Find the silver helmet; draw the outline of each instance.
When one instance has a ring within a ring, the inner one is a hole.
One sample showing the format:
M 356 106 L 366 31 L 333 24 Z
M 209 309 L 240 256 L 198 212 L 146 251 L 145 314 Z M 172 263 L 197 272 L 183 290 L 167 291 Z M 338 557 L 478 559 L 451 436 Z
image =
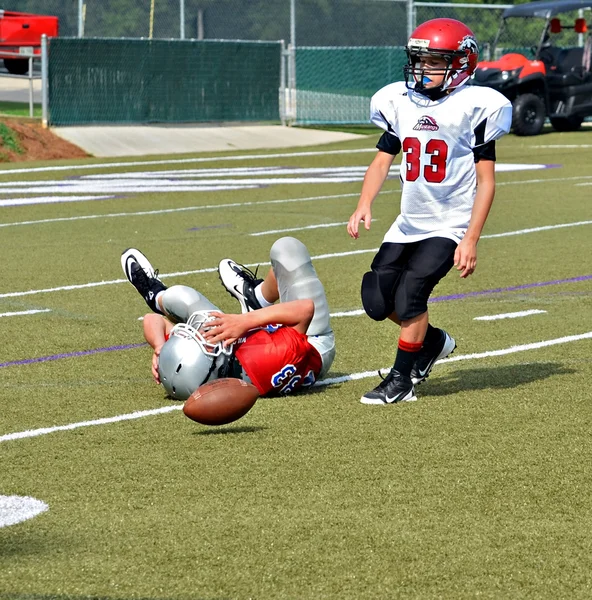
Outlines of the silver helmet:
M 186 323 L 180 323 L 174 326 L 170 333 L 170 337 L 162 347 L 159 358 L 158 370 L 161 383 L 171 397 L 180 400 L 185 400 L 201 385 L 211 380 L 226 376 L 229 370 L 235 346 L 224 347 L 222 342 L 212 344 L 206 341 L 202 333 L 208 329 L 207 323 L 214 318 L 209 311 L 197 311 L 191 315 Z

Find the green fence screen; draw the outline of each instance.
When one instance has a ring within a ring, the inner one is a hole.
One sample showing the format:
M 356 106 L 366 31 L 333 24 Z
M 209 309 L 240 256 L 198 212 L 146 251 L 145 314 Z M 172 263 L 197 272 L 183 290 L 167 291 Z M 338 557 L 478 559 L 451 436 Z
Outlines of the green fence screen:
M 407 61 L 404 47 L 374 47 L 306 47 L 296 48 L 296 122 L 302 124 L 327 123 L 369 123 L 370 99 L 373 94 L 385 85 L 403 79 L 403 67 Z
M 49 83 L 49 124 L 56 125 L 168 122 L 256 121 L 279 121 L 281 42 L 241 42 L 115 39 L 55 38 L 50 40 L 48 69 Z

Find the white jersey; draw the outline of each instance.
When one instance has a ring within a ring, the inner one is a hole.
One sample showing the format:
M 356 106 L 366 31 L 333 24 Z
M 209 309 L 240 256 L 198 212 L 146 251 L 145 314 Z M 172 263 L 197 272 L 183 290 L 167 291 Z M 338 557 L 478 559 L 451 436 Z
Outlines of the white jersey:
M 373 96 L 371 103 L 371 119 L 373 123 L 397 137 L 402 145 L 401 179 L 402 183 L 401 213 L 384 237 L 385 242 L 413 242 L 432 237 L 445 237 L 459 242 L 465 233 L 469 223 L 477 185 L 473 149 L 499 138 L 511 129 L 512 104 L 499 92 L 487 87 L 463 86 L 438 100 L 431 100 L 425 96 L 407 88 L 403 81 L 385 86 Z

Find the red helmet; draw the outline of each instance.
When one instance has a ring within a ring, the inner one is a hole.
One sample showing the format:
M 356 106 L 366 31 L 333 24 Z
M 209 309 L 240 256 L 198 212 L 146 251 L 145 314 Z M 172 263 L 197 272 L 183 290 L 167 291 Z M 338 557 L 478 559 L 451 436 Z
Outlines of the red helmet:
M 479 48 L 473 33 L 466 25 L 459 21 L 447 18 L 437 18 L 426 22 L 416 28 L 411 35 L 406 50 L 409 62 L 404 69 L 407 86 L 415 89 L 422 90 L 424 81 L 424 71 L 419 62 L 420 57 L 433 56 L 445 59 L 447 64 L 444 74 L 444 79 L 442 84 L 435 89 L 442 90 L 448 90 L 453 89 L 465 83 L 475 70 L 478 60 Z M 409 80 L 411 76 L 415 85 L 409 86 Z

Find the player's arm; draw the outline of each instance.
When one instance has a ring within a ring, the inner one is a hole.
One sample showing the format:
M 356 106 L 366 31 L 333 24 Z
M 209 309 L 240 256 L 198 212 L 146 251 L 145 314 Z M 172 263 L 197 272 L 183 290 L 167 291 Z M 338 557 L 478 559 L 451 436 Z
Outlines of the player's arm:
M 477 180 L 477 190 L 469 224 L 466 234 L 456 249 L 454 262 L 456 267 L 460 272 L 460 276 L 465 278 L 475 271 L 477 260 L 477 245 L 487 218 L 491 208 L 495 193 L 495 160 L 485 160 L 481 159 L 475 164 Z
M 143 332 L 146 340 L 154 350 L 152 358 L 152 374 L 156 382 L 160 383 L 158 372 L 158 359 L 161 349 L 165 342 L 173 327 L 172 323 L 162 316 L 154 313 L 149 313 L 144 316 L 143 323 Z
M 209 342 L 214 344 L 221 341 L 226 345 L 230 345 L 250 330 L 272 324 L 279 324 L 292 327 L 301 333 L 306 333 L 314 314 L 314 302 L 309 299 L 302 299 L 288 302 L 284 302 L 243 314 L 234 314 L 212 313 L 216 318 L 208 324 L 212 327 L 203 335 Z
M 371 207 L 375 199 L 378 195 L 388 175 L 391 166 L 398 151 L 393 154 L 380 149 L 368 168 L 365 175 L 360 196 L 356 210 L 350 217 L 347 227 L 348 234 L 356 240 L 359 236 L 359 225 L 363 220 L 366 231 L 370 229 L 371 219 Z M 398 138 L 391 134 L 386 133 L 382 136 L 389 135 L 398 142 Z

